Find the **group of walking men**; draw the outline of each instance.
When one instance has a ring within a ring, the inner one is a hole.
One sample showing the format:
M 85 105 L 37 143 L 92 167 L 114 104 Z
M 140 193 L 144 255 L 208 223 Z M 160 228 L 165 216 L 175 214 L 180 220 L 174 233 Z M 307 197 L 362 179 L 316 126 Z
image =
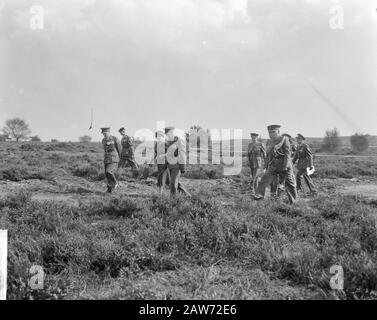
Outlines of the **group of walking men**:
M 251 186 L 255 200 L 264 199 L 266 188 L 270 186 L 272 195 L 277 195 L 284 185 L 290 204 L 297 199 L 297 191 L 302 189 L 301 179 L 303 177 L 311 193 L 317 193 L 314 184 L 307 170 L 313 170 L 313 154 L 303 135 L 299 133 L 296 138 L 297 146 L 289 134 L 280 135 L 280 125 L 268 125 L 269 139 L 265 145 L 258 139 L 259 135 L 255 133 L 250 134 L 252 140 L 248 147 L 247 155 L 251 173 Z M 157 163 L 157 185 L 161 194 L 165 186 L 169 186 L 171 196 L 179 191 L 185 194 L 190 195 L 180 182 L 180 177 L 185 171 L 186 155 L 185 146 L 181 138 L 174 134 L 174 127 L 168 127 L 161 131 L 157 131 L 155 135 L 154 152 L 154 157 L 149 165 Z M 117 137 L 110 135 L 110 128 L 101 128 L 104 137 L 102 141 L 105 153 L 104 159 L 105 173 L 107 180 L 107 192 L 111 193 L 118 185 L 115 173 L 126 166 L 130 166 L 134 172 L 138 169 L 134 156 L 133 139 L 125 133 L 125 128 L 123 127 L 118 130 L 122 137 L 121 142 Z M 297 162 L 297 172 L 294 176 L 293 165 Z
M 248 147 L 248 160 L 251 171 L 251 185 L 254 195 L 254 200 L 260 200 L 264 198 L 267 187 L 271 187 L 271 194 L 277 195 L 282 186 L 284 185 L 288 198 L 289 203 L 295 202 L 297 195 L 297 191 L 302 189 L 301 179 L 303 177 L 311 193 L 314 194 L 317 192 L 310 176 L 308 173 L 308 169 L 313 171 L 314 167 L 313 162 L 313 155 L 311 149 L 307 143 L 305 143 L 305 138 L 301 133 L 296 136 L 297 146 L 289 134 L 280 135 L 280 125 L 270 125 L 267 127 L 270 139 L 267 141 L 266 146 L 258 140 L 259 135 L 256 133 L 250 133 L 252 140 Z M 294 176 L 293 165 L 297 162 L 297 172 Z
M 183 187 L 179 180 L 181 175 L 185 172 L 186 154 L 184 145 L 181 139 L 174 134 L 174 127 L 168 127 L 161 131 L 157 131 L 155 135 L 156 139 L 154 146 L 154 157 L 149 165 L 152 166 L 153 161 L 157 163 L 157 184 L 161 194 L 165 186 L 169 186 L 171 195 L 175 195 L 177 191 L 190 195 L 188 191 Z M 118 130 L 122 137 L 121 141 L 110 133 L 110 128 L 100 128 L 104 137 L 102 141 L 105 153 L 104 158 L 105 174 L 107 181 L 107 192 L 110 193 L 118 187 L 118 183 L 115 174 L 125 167 L 131 167 L 135 173 L 138 169 L 134 155 L 133 141 L 132 137 L 126 135 L 124 126 Z

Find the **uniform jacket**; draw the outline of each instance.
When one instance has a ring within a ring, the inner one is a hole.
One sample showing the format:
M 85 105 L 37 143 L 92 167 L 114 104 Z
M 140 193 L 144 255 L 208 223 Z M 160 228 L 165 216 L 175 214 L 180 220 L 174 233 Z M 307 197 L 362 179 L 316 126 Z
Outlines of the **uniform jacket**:
M 265 163 L 266 161 L 266 150 L 262 142 L 254 142 L 256 143 L 251 142 L 248 146 L 248 150 L 247 153 L 249 164 L 251 168 L 258 168 L 262 167 L 262 158 Z
M 276 139 L 267 141 L 267 155 L 266 159 L 268 167 L 273 167 L 276 171 L 281 171 L 292 168 L 291 146 L 287 137 L 281 136 Z
M 172 141 L 166 141 L 166 156 L 169 169 L 178 166 L 184 166 L 186 163 L 186 146 L 184 141 L 176 136 Z
M 133 144 L 133 139 L 127 135 L 126 135 L 122 137 L 121 142 L 122 149 L 121 153 L 121 157 L 131 157 L 134 155 Z
M 291 141 L 290 140 L 291 149 L 291 153 L 293 158 L 297 150 L 297 144 L 295 142 Z
M 104 153 L 104 163 L 106 164 L 119 162 L 119 159 L 121 147 L 119 140 L 116 137 L 112 136 L 108 137 L 110 138 L 103 138 L 102 143 L 105 152 Z
M 159 141 L 158 139 L 154 144 L 154 159 L 158 165 L 165 165 L 166 163 L 166 157 L 167 145 L 165 141 L 163 140 Z
M 313 167 L 313 155 L 311 150 L 308 144 L 304 143 L 302 143 L 297 149 L 293 159 L 293 163 L 295 163 L 298 159 L 297 168 L 300 169 L 305 169 L 308 167 Z

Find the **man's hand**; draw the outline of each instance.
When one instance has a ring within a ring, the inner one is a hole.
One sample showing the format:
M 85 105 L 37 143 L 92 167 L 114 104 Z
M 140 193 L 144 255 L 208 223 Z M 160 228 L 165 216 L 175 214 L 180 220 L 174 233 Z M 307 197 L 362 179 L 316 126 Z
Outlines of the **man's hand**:
M 182 174 L 185 173 L 185 165 L 184 164 L 180 164 L 179 166 L 179 170 L 180 170 Z

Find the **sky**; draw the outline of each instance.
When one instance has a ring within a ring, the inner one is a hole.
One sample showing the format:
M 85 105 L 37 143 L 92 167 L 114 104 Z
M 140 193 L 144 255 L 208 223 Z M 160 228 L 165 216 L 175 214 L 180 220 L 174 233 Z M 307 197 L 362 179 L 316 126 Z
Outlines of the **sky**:
M 101 139 L 100 127 L 111 127 L 114 134 L 123 125 L 131 136 L 142 127 L 155 131 L 157 120 L 186 130 L 192 125 L 199 125 L 206 129 L 242 129 L 244 137 L 248 137 L 250 132 L 259 132 L 263 138 L 267 136 L 266 125 L 280 124 L 283 132 L 319 137 L 324 135 L 326 130 L 336 127 L 342 135 L 350 135 L 356 132 L 377 135 L 377 0 L 134 0 L 39 0 L 38 4 L 43 10 L 43 25 L 41 29 L 40 10 L 33 8 L 34 0 L 0 0 L 0 128 L 8 118 L 21 117 L 29 123 L 33 135 L 38 135 L 44 140 L 77 141 L 78 137 L 89 133 L 96 141 Z M 91 119 L 91 108 L 94 114 L 93 131 L 88 131 Z

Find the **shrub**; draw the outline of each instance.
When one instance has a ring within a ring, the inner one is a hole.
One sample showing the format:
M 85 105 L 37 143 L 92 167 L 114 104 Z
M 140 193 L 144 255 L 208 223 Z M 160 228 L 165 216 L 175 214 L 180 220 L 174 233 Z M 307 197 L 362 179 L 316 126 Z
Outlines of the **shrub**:
M 357 133 L 350 137 L 350 141 L 352 148 L 353 151 L 357 153 L 364 152 L 367 150 L 369 146 L 368 135 L 357 134 Z
M 37 135 L 35 136 L 30 137 L 30 140 L 34 142 L 41 142 L 41 140 L 39 136 Z
M 1 208 L 5 207 L 18 209 L 24 206 L 30 202 L 31 198 L 31 193 L 28 191 L 22 189 L 12 194 L 8 194 L 5 198 L 1 199 L 0 204 L 0 208 Z
M 88 135 L 84 135 L 84 136 L 79 137 L 79 142 L 83 143 L 87 143 L 91 142 L 92 138 L 92 137 Z
M 118 217 L 133 217 L 135 213 L 136 213 L 142 210 L 142 207 L 139 206 L 139 204 L 131 199 L 125 198 L 119 199 L 121 198 L 112 198 L 110 203 L 104 209 L 104 213 Z
M 334 129 L 325 131 L 327 132 L 323 140 L 322 146 L 322 150 L 328 152 L 332 153 L 336 151 L 340 148 L 341 144 L 341 140 L 340 137 L 339 132 L 335 127 Z
M 87 165 L 89 164 L 85 165 L 79 165 L 76 167 L 72 169 L 72 174 L 75 176 L 82 177 L 94 180 L 100 180 L 100 170 L 98 167 L 91 165 Z

